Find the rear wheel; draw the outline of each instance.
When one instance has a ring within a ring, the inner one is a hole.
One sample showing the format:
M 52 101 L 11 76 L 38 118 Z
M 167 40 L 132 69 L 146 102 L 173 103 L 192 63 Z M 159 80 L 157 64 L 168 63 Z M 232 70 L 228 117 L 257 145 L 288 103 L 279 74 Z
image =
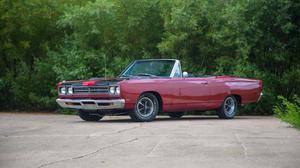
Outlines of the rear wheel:
M 98 121 L 104 117 L 105 116 L 97 112 L 92 112 L 84 110 L 79 110 L 78 113 L 80 118 L 86 121 Z
M 172 112 L 168 113 L 169 117 L 174 119 L 178 119 L 182 117 L 184 114 L 184 112 Z
M 234 118 L 237 112 L 237 107 L 238 103 L 235 97 L 233 96 L 229 96 L 227 97 L 226 97 L 221 107 L 217 110 L 217 115 L 218 113 L 219 118 L 224 119 L 230 119 Z
M 134 110 L 129 113 L 130 117 L 135 121 L 142 122 L 148 122 L 154 120 L 159 111 L 159 103 L 157 98 L 154 94 L 150 93 L 145 93 L 140 96 L 136 104 Z

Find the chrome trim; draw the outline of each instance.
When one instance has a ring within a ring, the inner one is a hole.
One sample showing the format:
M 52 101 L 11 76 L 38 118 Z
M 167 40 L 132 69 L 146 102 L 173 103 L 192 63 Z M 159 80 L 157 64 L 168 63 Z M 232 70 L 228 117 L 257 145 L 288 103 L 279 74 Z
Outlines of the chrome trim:
M 131 63 L 120 73 L 119 77 L 126 73 L 136 62 L 143 61 L 151 61 L 160 60 L 164 61 L 168 60 L 171 61 L 175 61 L 174 65 L 173 66 L 172 70 L 170 74 L 170 77 L 174 77 L 176 70 L 177 67 L 180 66 L 180 61 L 176 59 L 143 59 L 141 60 L 136 60 Z M 182 77 L 182 72 L 181 75 Z
M 170 76 L 172 79 L 174 77 L 177 69 L 179 69 L 180 73 L 181 71 L 180 77 L 182 77 L 182 74 L 180 62 L 179 60 L 175 60 L 175 62 L 172 70 Z
M 119 77 L 126 73 L 136 62 L 137 61 L 134 61 L 130 63 L 120 74 L 119 76 L 118 74 Z
M 263 93 L 261 92 L 259 97 L 257 101 L 258 103 L 260 101 L 263 95 Z
M 56 101 L 61 107 L 66 108 L 79 109 L 92 110 L 96 110 L 113 109 L 123 109 L 125 104 L 125 99 L 121 99 L 103 100 L 85 99 L 63 99 L 58 98 Z M 98 105 L 102 103 L 106 103 L 109 105 Z

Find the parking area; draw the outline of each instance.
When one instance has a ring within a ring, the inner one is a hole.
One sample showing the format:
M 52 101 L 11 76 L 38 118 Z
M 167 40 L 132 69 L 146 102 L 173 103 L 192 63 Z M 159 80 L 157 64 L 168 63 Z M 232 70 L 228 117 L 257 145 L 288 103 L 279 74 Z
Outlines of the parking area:
M 214 116 L 186 116 L 178 120 L 173 120 L 165 116 L 159 116 L 154 122 L 144 123 L 132 122 L 128 116 L 109 116 L 98 122 L 84 122 L 76 116 L 68 115 L 0 113 L 0 168 L 38 168 L 45 167 L 49 168 L 60 167 L 68 168 L 87 167 L 103 167 L 107 168 L 114 167 L 130 168 L 135 167 L 176 168 L 187 167 L 212 167 L 221 168 L 261 167 L 265 168 L 300 167 L 300 131 L 293 128 L 273 117 L 242 116 L 232 120 L 221 120 Z

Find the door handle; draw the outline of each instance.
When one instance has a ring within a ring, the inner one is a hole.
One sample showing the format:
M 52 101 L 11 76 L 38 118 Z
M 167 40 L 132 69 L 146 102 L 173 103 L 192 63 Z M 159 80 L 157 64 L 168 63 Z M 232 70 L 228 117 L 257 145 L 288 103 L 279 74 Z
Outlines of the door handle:
M 209 83 L 206 81 L 201 81 L 200 84 L 204 84 L 205 85 Z

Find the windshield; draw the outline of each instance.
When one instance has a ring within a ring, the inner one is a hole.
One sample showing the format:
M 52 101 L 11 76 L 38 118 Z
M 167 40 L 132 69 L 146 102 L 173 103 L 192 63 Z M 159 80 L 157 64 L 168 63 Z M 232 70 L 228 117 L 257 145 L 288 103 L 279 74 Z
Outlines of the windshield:
M 165 77 L 169 77 L 172 71 L 175 61 L 173 60 L 145 60 L 141 61 L 137 61 L 131 66 L 126 70 L 124 72 L 121 76 L 152 76 Z

